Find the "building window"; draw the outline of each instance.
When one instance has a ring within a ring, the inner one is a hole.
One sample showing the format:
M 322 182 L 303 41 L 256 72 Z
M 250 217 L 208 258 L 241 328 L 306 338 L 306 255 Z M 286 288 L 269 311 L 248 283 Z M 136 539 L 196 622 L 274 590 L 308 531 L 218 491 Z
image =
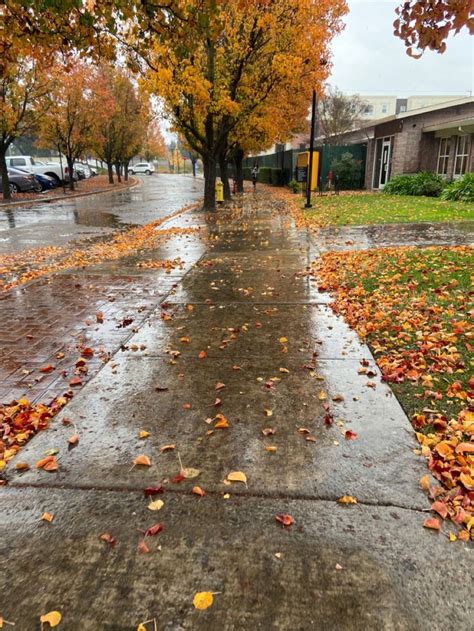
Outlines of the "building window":
M 365 114 L 369 114 L 373 113 L 374 109 L 373 105 L 366 105 L 365 109 L 364 107 L 364 112 Z
M 467 168 L 469 152 L 469 135 L 457 136 L 456 150 L 455 161 L 454 176 L 462 175 L 467 172 Z
M 400 113 L 406 112 L 407 110 L 407 106 L 405 105 L 401 105 L 400 108 Z
M 382 113 L 387 113 L 388 109 L 388 105 L 386 104 L 382 104 Z
M 448 171 L 448 164 L 450 149 L 450 138 L 440 138 L 439 143 L 438 161 L 437 168 L 437 173 L 441 175 L 447 175 Z

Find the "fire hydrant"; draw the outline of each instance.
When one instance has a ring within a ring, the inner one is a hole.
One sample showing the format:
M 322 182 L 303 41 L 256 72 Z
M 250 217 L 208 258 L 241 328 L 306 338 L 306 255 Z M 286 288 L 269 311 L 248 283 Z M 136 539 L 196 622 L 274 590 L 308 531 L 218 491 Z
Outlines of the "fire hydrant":
M 224 189 L 223 184 L 221 181 L 217 181 L 219 182 L 216 182 L 216 201 L 221 204 L 224 200 Z

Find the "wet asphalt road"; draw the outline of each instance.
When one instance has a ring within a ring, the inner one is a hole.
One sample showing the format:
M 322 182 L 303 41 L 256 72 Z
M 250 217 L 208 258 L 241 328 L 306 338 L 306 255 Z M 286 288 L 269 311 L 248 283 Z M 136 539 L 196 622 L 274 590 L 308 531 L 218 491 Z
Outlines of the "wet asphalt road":
M 140 184 L 136 187 L 115 192 L 88 196 L 55 203 L 39 203 L 33 206 L 16 207 L 9 209 L 0 209 L 0 254 L 19 252 L 26 249 L 52 245 L 63 245 L 81 238 L 105 235 L 119 228 L 151 222 L 201 198 L 203 190 L 203 178 L 194 179 L 190 176 L 167 174 L 156 174 L 152 176 L 140 176 Z
M 328 298 L 302 273 L 319 249 L 264 194 L 228 220 L 213 222 L 198 210 L 186 215 L 202 232 L 161 244 L 153 255 L 157 260 L 182 254 L 185 264 L 167 274 L 162 270 L 138 270 L 133 259 L 59 276 L 41 287 L 50 299 L 44 305 L 45 316 L 56 295 L 79 293 L 61 309 L 97 311 L 113 298 L 102 325 L 89 326 L 85 342 L 94 348 L 110 336 L 118 341 L 112 358 L 78 394 L 47 431 L 40 432 L 18 456 L 30 465 L 30 471 L 7 470 L 9 485 L 1 490 L 3 509 L 0 513 L 0 589 L 1 615 L 26 631 L 37 629 L 39 614 L 55 609 L 64 614 L 60 630 L 135 631 L 140 622 L 155 618 L 159 629 L 167 630 L 379 630 L 470 629 L 469 546 L 450 544 L 445 536 L 421 528 L 430 503 L 419 487 L 419 478 L 427 471 L 424 461 L 412 453 L 416 444 L 408 420 L 374 365 L 369 350 L 327 306 Z M 142 489 L 163 483 L 163 506 L 158 513 L 150 511 Z M 34 465 L 50 449 L 58 449 L 59 472 L 50 474 Z M 216 592 L 214 603 L 207 611 L 195 611 L 191 601 L 198 590 Z M 143 531 L 160 521 L 164 532 L 145 538 L 151 552 L 141 554 L 137 547 Z M 136 311 L 125 341 L 116 323 L 133 306 Z M 357 369 L 367 359 L 377 374 L 372 388 Z M 199 469 L 196 479 L 174 479 L 180 468 L 177 451 L 185 467 Z M 67 415 L 80 437 L 77 447 L 68 450 L 67 441 L 73 430 L 59 421 Z M 230 421 L 228 429 L 217 429 L 207 421 L 219 411 Z M 249 483 L 223 483 L 229 471 L 244 471 Z M 286 530 L 274 519 L 280 513 L 293 515 L 295 523 Z M 133 459 L 143 453 L 151 459 L 151 467 L 132 467 Z M 357 496 L 358 504 L 345 506 L 335 501 L 343 495 Z M 24 307 L 29 287 L 11 294 Z M 106 531 L 117 539 L 114 548 L 98 539 Z M 344 440 L 344 427 L 358 433 L 357 441 Z M 326 403 L 335 418 L 330 427 L 324 421 Z M 39 520 L 45 510 L 55 515 L 52 524 Z M 203 498 L 191 493 L 196 483 L 206 491 Z M 146 440 L 139 439 L 140 428 L 151 432 Z M 60 326 L 62 312 L 51 326 Z

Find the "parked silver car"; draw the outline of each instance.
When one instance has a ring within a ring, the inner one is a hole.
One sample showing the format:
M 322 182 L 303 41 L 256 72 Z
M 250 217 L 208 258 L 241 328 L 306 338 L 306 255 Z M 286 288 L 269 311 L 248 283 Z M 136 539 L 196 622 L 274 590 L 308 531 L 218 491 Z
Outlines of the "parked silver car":
M 12 193 L 36 191 L 37 192 L 41 192 L 42 188 L 40 184 L 34 175 L 18 169 L 12 168 L 7 169 L 8 175 L 10 192 Z

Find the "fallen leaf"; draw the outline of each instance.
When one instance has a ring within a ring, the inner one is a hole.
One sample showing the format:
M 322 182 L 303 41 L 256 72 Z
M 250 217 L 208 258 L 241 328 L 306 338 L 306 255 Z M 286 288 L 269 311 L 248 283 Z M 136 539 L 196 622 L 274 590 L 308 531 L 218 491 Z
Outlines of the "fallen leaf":
M 304 437 L 307 442 L 316 442 L 316 437 L 309 435 Z
M 286 344 L 288 341 L 289 340 L 285 337 L 281 337 L 280 336 L 279 341 L 282 344 Z
M 150 550 L 143 539 L 141 539 L 138 544 L 137 548 L 139 553 L 143 554 L 151 552 L 150 551 Z M 146 631 L 146 628 L 142 625 L 140 625 L 144 631 Z
M 175 444 L 168 444 L 160 447 L 160 451 L 162 452 L 171 451 L 169 450 L 174 450 L 176 446 Z
M 319 396 L 318 394 L 318 398 L 321 402 L 322 401 L 327 399 L 327 395 L 324 391 L 320 391 Z
M 192 407 L 190 403 L 184 403 L 182 407 L 184 408 L 182 409 L 188 410 L 192 408 L 190 407 Z
M 273 435 L 275 434 L 275 430 L 272 428 L 269 427 L 267 428 L 262 429 L 262 434 L 265 436 Z
M 231 482 L 240 482 L 244 483 L 247 488 L 247 479 L 246 474 L 240 471 L 231 471 L 227 476 L 227 480 Z
M 225 384 L 221 382 L 218 382 L 215 386 L 215 390 L 220 390 L 224 388 L 225 388 Z
M 431 510 L 437 512 L 444 520 L 448 516 L 448 512 L 447 507 L 445 503 L 441 501 L 435 501 L 431 506 Z
M 264 409 L 264 413 L 266 417 L 271 417 L 273 415 L 273 411 L 269 409 Z
M 40 620 L 41 624 L 48 623 L 50 627 L 55 627 L 59 625 L 62 617 L 60 612 L 56 611 L 52 611 L 48 613 L 41 616 L 40 615 Z
M 357 499 L 353 497 L 348 495 L 345 495 L 336 500 L 338 503 L 345 504 L 357 504 Z
M 427 518 L 423 523 L 423 527 L 430 529 L 440 530 L 440 523 L 438 519 L 436 518 Z
M 103 313 L 99 311 L 100 312 L 96 312 L 96 322 L 99 323 L 103 323 L 104 318 Z
M 276 522 L 277 521 L 283 525 L 283 527 L 289 527 L 294 523 L 294 519 L 291 515 L 287 514 L 279 514 L 275 515 Z
M 160 523 L 156 523 L 156 524 L 147 529 L 144 533 L 144 536 L 154 536 L 156 535 L 163 530 L 163 525 Z
M 99 537 L 100 540 L 103 541 L 108 544 L 112 547 L 116 545 L 116 540 L 110 533 L 104 532 Z
M 47 374 L 55 369 L 55 366 L 51 364 L 49 364 L 44 366 L 39 369 L 39 372 Z
M 59 468 L 55 457 L 51 455 L 50 455 L 36 463 L 36 468 L 41 468 L 47 471 L 57 471 L 58 469 Z
M 148 505 L 148 509 L 153 511 L 157 511 L 161 509 L 163 507 L 164 503 L 162 500 L 158 499 L 158 500 L 151 501 Z
M 201 610 L 205 610 L 213 604 L 213 594 L 210 592 L 199 592 L 195 594 L 193 600 L 193 604 L 196 609 Z
M 344 436 L 346 440 L 356 440 L 358 437 L 357 433 L 352 431 L 353 430 L 347 430 L 344 432 Z
M 207 353 L 204 351 L 200 351 L 198 355 L 199 360 L 200 359 L 203 359 L 207 357 Z
M 193 468 L 182 468 L 180 471 L 180 475 L 187 479 L 192 479 L 197 477 L 201 474 L 200 470 Z
M 265 446 L 266 451 L 271 452 L 275 452 L 277 451 L 277 447 L 275 446 Z
M 25 471 L 30 469 L 30 465 L 28 463 L 22 462 L 18 462 L 17 464 L 16 462 L 15 469 L 18 471 Z
M 73 446 L 77 444 L 78 444 L 79 439 L 79 435 L 76 433 L 69 437 L 67 442 L 71 445 Z
M 83 383 L 79 376 L 75 376 L 69 381 L 69 385 L 72 387 L 83 385 L 81 384 Z
M 46 512 L 44 512 L 41 517 L 41 519 L 50 523 L 53 521 L 54 517 L 54 515 L 50 513 Z
M 338 563 L 336 563 L 335 568 L 337 570 L 342 570 L 343 568 L 343 566 Z
M 158 485 L 154 487 L 148 487 L 144 489 L 144 491 L 145 497 L 149 497 L 158 494 L 163 493 L 163 487 L 160 485 Z
M 279 368 L 279 372 L 287 374 L 291 373 L 290 372 L 288 369 L 281 367 Z
M 149 457 L 143 454 L 138 456 L 133 460 L 133 464 L 139 466 L 151 466 L 151 461 Z
M 428 491 L 430 487 L 430 477 L 429 475 L 425 475 L 421 477 L 419 482 L 420 486 L 423 490 Z
M 192 489 L 192 493 L 193 493 L 202 497 L 205 495 L 205 491 L 200 487 L 198 486 L 194 486 Z
M 215 429 L 222 429 L 227 428 L 230 426 L 228 421 L 225 417 L 225 416 L 221 414 L 217 414 L 216 416 L 217 422 L 214 426 Z

